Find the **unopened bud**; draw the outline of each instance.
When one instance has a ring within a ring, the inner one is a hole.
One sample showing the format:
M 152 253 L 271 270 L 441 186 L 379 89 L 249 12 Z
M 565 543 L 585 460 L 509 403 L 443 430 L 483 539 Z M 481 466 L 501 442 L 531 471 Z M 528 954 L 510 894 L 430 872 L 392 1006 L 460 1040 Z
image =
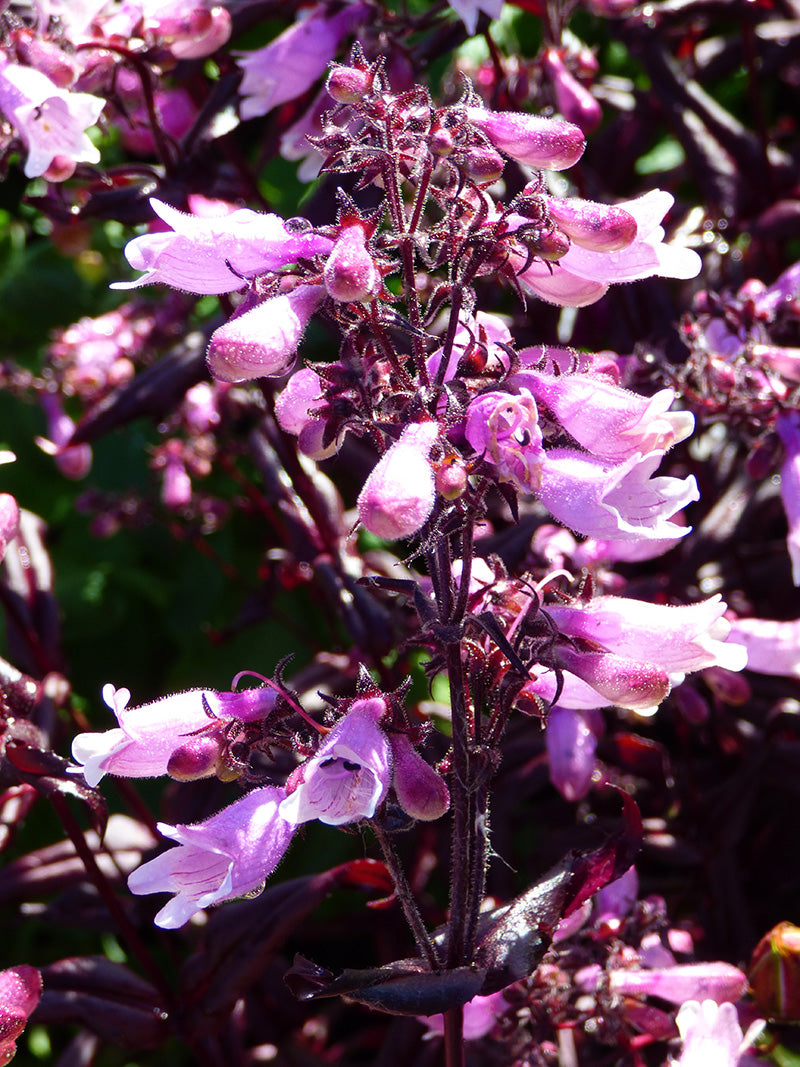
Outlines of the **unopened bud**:
M 58 183 L 65 181 L 72 177 L 76 169 L 76 162 L 67 156 L 61 155 L 55 155 L 42 176 L 48 181 Z
M 771 1019 L 789 1022 L 800 1022 L 800 928 L 788 922 L 781 922 L 766 934 L 759 942 L 752 955 L 748 976 L 754 999 L 759 1010 Z
M 573 198 L 548 198 L 547 205 L 550 216 L 567 235 L 577 244 L 592 251 L 613 252 L 627 248 L 637 236 L 637 222 L 624 208 Z
M 541 258 L 551 262 L 559 261 L 570 249 L 570 238 L 558 229 L 554 228 L 547 230 L 531 230 L 520 236 L 519 241 Z
M 393 759 L 393 783 L 399 804 L 412 817 L 421 821 L 432 821 L 441 817 L 449 809 L 450 803 L 449 791 L 444 781 L 436 772 L 416 751 L 406 735 L 402 734 L 389 735 Z
M 456 456 L 446 458 L 436 471 L 435 482 L 437 491 L 445 500 L 455 500 L 461 497 L 468 484 L 467 472 L 463 463 Z
M 454 143 L 452 135 L 449 130 L 441 126 L 434 126 L 431 131 L 429 138 L 429 146 L 432 153 L 437 156 L 442 157 L 448 157 L 452 152 L 454 147 Z
M 326 84 L 327 93 L 339 104 L 354 104 L 361 100 L 372 88 L 373 77 L 368 70 L 362 70 L 355 67 L 337 66 L 331 71 Z
M 356 224 L 344 226 L 329 256 L 323 272 L 323 280 L 329 296 L 338 302 L 365 301 L 373 299 L 381 287 L 381 275 L 366 245 L 366 237 L 363 226 Z
M 724 703 L 731 706 L 742 706 L 748 703 L 752 697 L 752 691 L 749 683 L 744 676 L 713 664 L 702 671 L 703 679 L 715 695 Z
M 663 701 L 670 691 L 670 682 L 667 672 L 654 664 L 644 663 L 611 653 L 601 652 L 580 652 L 567 645 L 560 645 L 557 649 L 557 658 L 563 668 L 578 676 L 612 704 L 643 713 L 650 713 Z
M 424 525 L 433 510 L 436 494 L 433 469 L 428 456 L 438 436 L 438 425 L 432 421 L 409 426 L 394 445 L 384 455 L 370 474 L 359 496 L 357 503 L 360 521 L 367 530 L 389 541 L 413 535 Z
M 467 107 L 467 119 L 485 134 L 499 150 L 530 166 L 553 170 L 562 170 L 572 166 L 580 159 L 585 147 L 585 139 L 581 128 L 567 121 L 515 112 L 493 112 L 480 107 Z
M 557 108 L 566 119 L 576 125 L 586 134 L 591 133 L 599 124 L 602 118 L 602 109 L 591 93 L 567 68 L 559 52 L 553 49 L 547 49 L 544 59 L 544 67 L 551 80 L 556 99 Z
M 473 148 L 466 151 L 462 158 L 462 169 L 467 176 L 478 184 L 491 184 L 502 176 L 504 168 L 504 159 L 496 152 L 487 148 Z
M 168 761 L 166 770 L 168 775 L 178 781 L 192 781 L 210 777 L 215 774 L 221 753 L 221 738 L 213 731 L 188 737 L 185 742 L 173 751 Z

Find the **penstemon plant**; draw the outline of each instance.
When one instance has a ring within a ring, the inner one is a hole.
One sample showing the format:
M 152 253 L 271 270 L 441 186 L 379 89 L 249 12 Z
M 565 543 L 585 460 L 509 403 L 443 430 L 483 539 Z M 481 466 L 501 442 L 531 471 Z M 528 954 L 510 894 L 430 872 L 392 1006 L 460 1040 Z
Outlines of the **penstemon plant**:
M 670 918 L 658 877 L 640 899 L 637 857 L 666 854 L 691 867 L 699 848 L 675 840 L 701 789 L 679 766 L 691 730 L 718 723 L 719 760 L 778 736 L 769 723 L 794 709 L 767 687 L 749 725 L 734 714 L 754 696 L 744 672 L 797 679 L 796 621 L 731 572 L 732 559 L 762 543 L 752 516 L 735 552 L 728 514 L 745 498 L 733 453 L 746 445 L 751 478 L 778 467 L 788 536 L 777 555 L 798 580 L 797 270 L 717 294 L 702 290 L 648 348 L 624 356 L 589 339 L 631 337 L 599 309 L 657 305 L 662 283 L 691 282 L 704 269 L 690 223 L 668 240 L 676 198 L 658 187 L 617 198 L 582 159 L 605 97 L 593 55 L 567 27 L 573 5 L 518 3 L 543 35 L 535 63 L 502 54 L 491 30 L 501 2 L 393 6 L 376 0 L 289 5 L 125 2 L 7 8 L 0 81 L 6 155 L 41 185 L 29 202 L 65 247 L 97 217 L 110 222 L 135 278 L 111 283 L 127 302 L 56 332 L 42 371 L 5 363 L 2 384 L 15 403 L 34 395 L 48 423 L 37 443 L 68 479 L 85 479 L 106 436 L 147 415 L 161 435 L 149 451 L 161 497 L 90 489 L 77 502 L 98 537 L 123 536 L 160 523 L 249 591 L 238 618 L 212 637 L 220 646 L 309 589 L 318 633 L 294 632 L 301 666 L 266 645 L 261 663 L 236 662 L 229 689 L 212 688 L 194 663 L 192 687 L 137 704 L 128 689 L 94 678 L 118 725 L 95 731 L 72 694 L 53 613 L 42 615 L 49 563 L 41 526 L 6 493 L 0 499 L 10 662 L 3 667 L 3 818 L 15 826 L 38 796 L 50 800 L 126 958 L 66 957 L 39 970 L 29 962 L 0 971 L 0 1059 L 8 1063 L 24 1025 L 82 1025 L 63 1062 L 94 1063 L 102 1043 L 155 1050 L 177 1036 L 199 1064 L 282 1062 L 393 1063 L 395 1039 L 420 1063 L 546 1065 L 669 1062 L 668 1041 L 681 1064 L 738 1063 L 765 1023 L 796 1020 L 792 934 L 776 926 L 757 946 L 749 978 L 737 965 L 752 947 L 696 952 L 699 925 Z M 594 2 L 583 6 L 643 62 L 668 99 L 683 100 L 668 54 L 677 6 Z M 371 931 L 370 946 L 317 955 L 303 925 L 335 890 L 383 893 L 346 925 Z M 301 158 L 297 215 L 273 211 L 236 129 L 261 120 L 266 157 Z M 423 75 L 428 60 L 481 30 L 489 53 L 476 70 L 466 50 L 436 93 Z M 40 885 L 58 889 L 76 875 L 38 852 L 9 864 L 8 899 L 27 899 L 36 862 L 56 865 Z M 187 931 L 195 949 L 175 981 L 163 972 L 150 927 Z M 266 554 L 248 579 L 244 550 L 227 559 L 213 546 L 245 518 Z M 291 22 L 262 49 L 230 52 L 228 41 L 290 8 Z M 153 160 L 107 165 L 87 131 L 103 114 L 127 153 Z M 360 1011 L 361 1036 L 341 1045 L 329 1031 L 336 998 Z M 167 778 L 167 821 L 158 821 L 129 779 Z M 105 777 L 115 778 L 133 818 L 114 815 L 103 842 Z M 733 158 L 753 143 L 708 114 L 689 96 Z M 70 711 L 72 763 L 59 756 L 54 708 Z M 64 797 L 88 804 L 95 829 L 84 835 Z M 657 15 L 668 32 L 662 52 L 642 32 Z M 763 150 L 774 183 L 783 180 L 781 153 Z M 320 871 L 315 849 L 348 859 Z M 406 1018 L 375 1039 L 375 1018 Z M 748 507 L 775 513 L 754 488 Z M 281 864 L 305 872 L 281 882 Z

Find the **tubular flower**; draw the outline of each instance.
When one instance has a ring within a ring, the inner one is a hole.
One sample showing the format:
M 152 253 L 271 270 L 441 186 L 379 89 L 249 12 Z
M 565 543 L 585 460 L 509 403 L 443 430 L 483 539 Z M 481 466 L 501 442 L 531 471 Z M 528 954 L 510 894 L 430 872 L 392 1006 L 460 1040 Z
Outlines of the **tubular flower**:
M 8 1064 L 14 1057 L 16 1050 L 16 1042 L 24 1029 L 28 1019 L 40 1000 L 42 988 L 42 978 L 40 973 L 35 967 L 24 964 L 0 971 L 0 1065 Z
M 747 618 L 731 621 L 731 640 L 744 645 L 747 653 L 747 668 L 758 673 L 790 677 L 800 679 L 800 619 L 784 621 L 755 618 Z
M 129 876 L 128 887 L 136 895 L 165 892 L 175 895 L 156 915 L 155 924 L 167 930 L 182 926 L 198 911 L 211 905 L 257 891 L 275 868 L 289 845 L 295 828 L 280 816 L 280 806 L 285 796 L 284 790 L 275 787 L 264 787 L 253 791 L 209 819 L 193 825 L 176 825 L 158 824 L 159 831 L 179 845 L 139 867 Z
M 76 736 L 72 746 L 73 758 L 81 765 L 85 779 L 90 786 L 96 786 L 106 773 L 126 777 L 151 777 L 166 774 L 175 752 L 185 752 L 187 744 L 200 746 L 195 750 L 199 756 L 208 735 L 220 741 L 217 731 L 223 722 L 234 719 L 250 721 L 262 718 L 274 708 L 276 693 L 270 689 L 252 689 L 236 693 L 197 689 L 175 694 L 141 707 L 127 708 L 130 692 L 109 684 L 103 687 L 103 699 L 116 715 L 120 727 L 100 733 L 86 733 Z M 187 752 L 182 765 L 192 755 Z
M 113 283 L 112 288 L 129 289 L 148 284 L 161 283 L 192 293 L 217 295 L 242 289 L 249 279 L 295 262 L 298 258 L 327 253 L 333 244 L 329 239 L 307 231 L 293 232 L 278 215 L 238 209 L 222 216 L 202 217 L 184 213 L 156 199 L 151 199 L 150 204 L 156 215 L 171 228 L 170 232 L 149 233 L 134 239 L 125 247 L 125 255 L 132 267 L 146 273 L 133 281 Z
M 707 999 L 702 1002 L 691 1000 L 684 1003 L 677 1014 L 676 1021 L 683 1043 L 683 1048 L 677 1067 L 736 1067 L 742 1054 L 754 1041 L 765 1025 L 763 1020 L 758 1020 L 749 1027 L 747 1033 L 743 1035 L 735 1006 L 730 1003 L 717 1004 L 715 1000 Z
M 337 50 L 340 40 L 354 29 L 367 12 L 366 4 L 358 2 L 347 5 L 332 17 L 326 17 L 326 5 L 317 4 L 308 17 L 295 23 L 263 48 L 247 53 L 239 53 L 239 66 L 245 71 L 240 90 L 243 99 L 240 108 L 241 117 L 245 120 L 264 115 L 276 107 L 303 94 L 325 71 Z
M 537 401 L 546 405 L 575 440 L 595 457 L 614 463 L 623 461 L 636 453 L 663 452 L 690 435 L 694 427 L 694 416 L 688 412 L 672 412 L 668 410 L 675 399 L 673 389 L 663 389 L 649 399 L 616 386 L 606 380 L 589 374 L 574 373 L 557 376 L 525 371 L 515 376 L 514 382 L 528 387 Z
M 689 503 L 700 498 L 694 475 L 682 480 L 670 477 L 651 478 L 663 457 L 663 452 L 636 453 L 620 464 L 612 465 L 570 449 L 554 449 L 543 453 L 540 470 L 539 498 L 556 518 L 575 531 L 593 537 L 607 539 L 660 539 L 683 536 L 690 531 L 690 527 L 680 527 L 668 520 Z
M 429 456 L 439 432 L 437 423 L 427 422 L 407 427 L 397 442 L 385 453 L 368 477 L 361 491 L 357 503 L 360 521 L 367 530 L 389 541 L 413 535 L 425 524 L 433 509 L 436 496 L 435 479 Z
M 599 596 L 582 606 L 556 605 L 548 607 L 548 613 L 562 632 L 572 638 L 580 638 L 620 655 L 659 664 L 671 675 L 674 685 L 682 681 L 685 674 L 712 666 L 718 666 L 735 671 L 743 669 L 747 660 L 746 649 L 741 645 L 730 642 L 731 624 L 724 616 L 726 605 L 719 594 L 706 601 L 692 605 L 670 606 L 611 596 Z
M 595 756 L 598 740 L 597 734 L 590 724 L 589 717 L 580 711 L 559 706 L 551 707 L 547 716 L 545 738 L 549 764 L 551 782 L 568 801 L 581 800 L 589 791 L 595 766 Z
M 372 817 L 389 790 L 391 759 L 389 743 L 379 723 L 386 713 L 386 703 L 380 698 L 369 698 L 355 701 L 350 710 L 325 739 L 315 756 L 300 766 L 287 783 L 288 795 L 280 807 L 281 816 L 294 826 L 313 819 L 332 825 L 341 825 Z
M 90 94 L 73 92 L 59 88 L 42 72 L 32 67 L 23 67 L 0 59 L 0 109 L 16 128 L 28 151 L 24 172 L 28 178 L 45 175 L 58 156 L 69 164 L 58 177 L 69 178 L 77 162 L 100 163 L 100 155 L 86 133 L 87 128 L 96 124 L 106 101 Z
M 207 362 L 210 373 L 216 380 L 235 383 L 262 377 L 274 377 L 285 373 L 294 361 L 298 346 L 311 316 L 325 297 L 324 287 L 316 285 L 299 285 L 289 293 L 272 297 L 235 315 L 212 334 L 207 354 Z
M 441 817 L 448 809 L 450 805 L 449 791 L 444 781 L 436 772 L 416 751 L 407 736 L 403 734 L 392 734 L 389 739 L 392 754 L 393 772 L 393 785 L 398 802 L 406 813 L 421 821 L 432 821 Z

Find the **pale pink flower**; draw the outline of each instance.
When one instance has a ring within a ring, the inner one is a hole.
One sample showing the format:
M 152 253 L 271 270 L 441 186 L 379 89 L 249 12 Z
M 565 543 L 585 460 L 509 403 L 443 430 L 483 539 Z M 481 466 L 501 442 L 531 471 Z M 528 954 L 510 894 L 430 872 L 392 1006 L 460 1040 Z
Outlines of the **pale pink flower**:
M 755 618 L 731 620 L 730 641 L 744 645 L 747 653 L 747 668 L 758 673 L 790 677 L 800 679 L 800 619 L 784 621 Z
M 127 777 L 152 777 L 166 774 L 174 752 L 193 742 L 195 736 L 218 730 L 221 724 L 232 719 L 247 721 L 262 718 L 275 706 L 276 694 L 272 689 L 250 689 L 235 693 L 197 689 L 171 695 L 144 706 L 128 708 L 129 690 L 108 684 L 103 687 L 103 700 L 115 713 L 119 726 L 111 730 L 79 734 L 72 743 L 72 754 L 89 785 L 96 786 L 105 774 Z
M 326 17 L 327 5 L 317 4 L 306 18 L 296 22 L 266 46 L 248 53 L 238 53 L 238 62 L 244 73 L 240 89 L 242 100 L 240 112 L 244 120 L 264 115 L 276 107 L 303 94 L 321 77 L 337 50 L 341 39 L 353 30 L 366 15 L 368 9 L 364 3 L 349 3 L 336 14 Z
M 663 452 L 636 453 L 619 464 L 613 465 L 570 449 L 555 449 L 543 452 L 539 469 L 540 482 L 536 490 L 542 502 L 558 520 L 579 533 L 608 540 L 641 538 L 659 540 L 686 535 L 691 528 L 678 526 L 668 520 L 691 502 L 700 498 L 695 478 L 651 477 L 663 459 Z
M 338 302 L 367 301 L 373 299 L 381 288 L 382 278 L 374 259 L 367 246 L 364 226 L 358 223 L 344 225 L 327 259 L 323 273 L 323 281 L 329 296 Z
M 193 825 L 179 824 L 175 826 L 159 823 L 158 830 L 179 845 L 136 869 L 128 878 L 129 889 L 136 895 L 166 892 L 175 895 L 155 916 L 155 924 L 168 930 L 182 926 L 198 911 L 214 904 L 258 891 L 280 861 L 290 842 L 295 828 L 282 818 L 279 809 L 286 792 L 276 787 L 264 787 L 253 791 L 209 819 Z
M 21 66 L 0 60 L 0 109 L 17 130 L 28 151 L 24 172 L 27 178 L 42 176 L 58 156 L 73 163 L 83 162 L 95 164 L 100 162 L 100 155 L 85 131 L 97 122 L 106 102 L 100 97 L 59 88 L 44 74 L 34 68 Z
M 449 0 L 450 5 L 464 23 L 470 35 L 475 34 L 479 13 L 484 12 L 492 19 L 499 18 L 502 10 L 503 0 Z
M 315 755 L 296 770 L 287 783 L 288 795 L 280 807 L 281 816 L 294 826 L 315 819 L 327 824 L 336 826 L 371 818 L 388 791 L 391 771 L 391 755 L 389 743 L 380 723 L 386 712 L 386 704 L 382 699 L 374 697 L 355 701 L 347 713 L 327 736 Z
M 485 393 L 474 399 L 469 405 L 464 432 L 466 439 L 475 451 L 483 454 L 496 465 L 500 479 L 513 483 L 524 492 L 536 492 L 539 486 L 543 450 L 536 403 L 529 389 L 522 387 L 518 395 L 496 391 Z
M 731 1003 L 718 1004 L 713 999 L 706 999 L 701 1002 L 693 999 L 684 1003 L 677 1014 L 676 1021 L 683 1043 L 683 1048 L 677 1067 L 736 1067 L 743 1053 L 753 1042 L 765 1025 L 764 1020 L 758 1020 L 749 1027 L 747 1033 L 743 1035 L 735 1006 Z
M 743 670 L 747 657 L 745 648 L 728 640 L 732 625 L 724 616 L 726 605 L 718 594 L 708 600 L 691 605 L 671 606 L 613 596 L 597 596 L 584 605 L 548 605 L 548 613 L 562 633 L 621 655 L 658 664 L 671 674 L 674 685 L 683 680 L 684 674 L 715 665 L 734 671 Z
M 587 87 L 577 80 L 565 64 L 558 50 L 550 48 L 545 51 L 543 59 L 543 68 L 549 77 L 555 94 L 557 109 L 565 119 L 577 125 L 584 133 L 589 134 L 598 126 L 602 118 L 602 108 Z
M 593 375 L 580 373 L 553 375 L 524 371 L 514 377 L 515 384 L 528 387 L 538 402 L 545 403 L 573 438 L 596 457 L 614 463 L 621 462 L 637 452 L 644 454 L 655 451 L 665 451 L 690 435 L 694 427 L 694 416 L 689 412 L 669 412 L 676 395 L 672 389 L 664 389 L 649 398 L 621 388 Z
M 171 228 L 170 232 L 156 232 L 137 237 L 126 245 L 125 254 L 131 267 L 147 272 L 134 281 L 113 283 L 111 288 L 129 289 L 148 284 L 161 283 L 196 294 L 220 294 L 243 289 L 248 280 L 294 262 L 301 257 L 309 257 L 329 251 L 333 242 L 312 232 L 289 230 L 279 215 L 259 213 L 242 207 L 222 216 L 197 216 L 186 214 L 154 198 L 149 202 L 156 215 Z

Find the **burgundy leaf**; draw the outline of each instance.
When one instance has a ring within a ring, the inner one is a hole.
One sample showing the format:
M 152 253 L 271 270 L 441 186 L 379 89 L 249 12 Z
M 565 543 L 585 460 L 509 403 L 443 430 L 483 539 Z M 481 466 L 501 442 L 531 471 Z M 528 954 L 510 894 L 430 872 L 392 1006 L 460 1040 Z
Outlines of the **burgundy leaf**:
M 42 795 L 49 798 L 56 796 L 72 796 L 78 798 L 88 807 L 93 827 L 102 839 L 108 817 L 107 805 L 101 793 L 85 784 L 81 777 L 68 773 L 72 765 L 68 761 L 52 753 L 14 742 L 6 745 L 6 756 L 15 769 L 19 779 L 32 786 Z

